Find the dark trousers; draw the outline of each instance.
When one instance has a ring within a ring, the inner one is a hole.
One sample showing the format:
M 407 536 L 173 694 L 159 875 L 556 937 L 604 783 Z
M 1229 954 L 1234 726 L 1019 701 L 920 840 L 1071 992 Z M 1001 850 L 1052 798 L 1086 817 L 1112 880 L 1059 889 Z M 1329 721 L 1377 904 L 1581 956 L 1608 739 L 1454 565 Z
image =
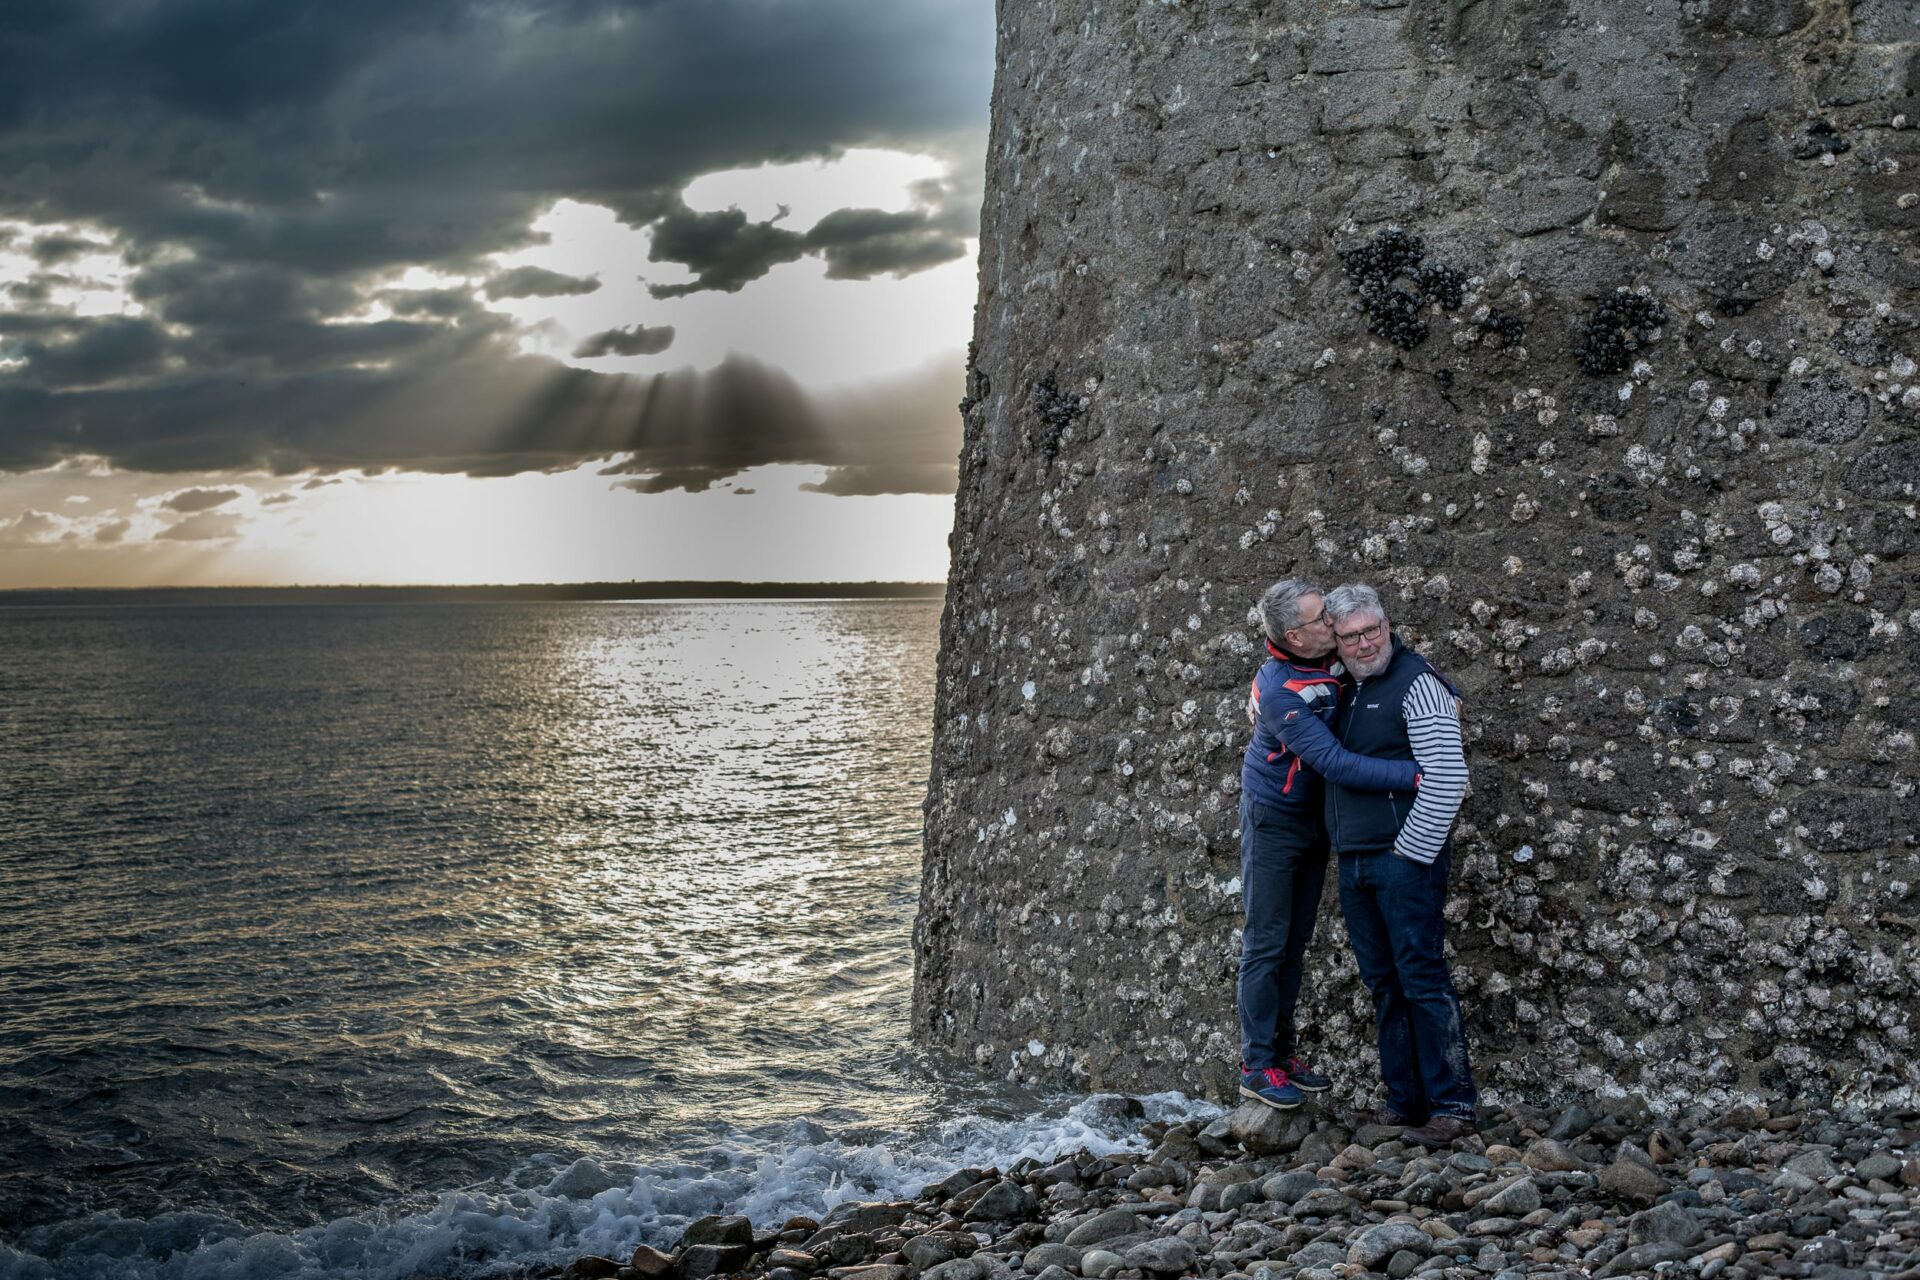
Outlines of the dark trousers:
M 1416 1122 L 1438 1114 L 1473 1119 L 1477 1095 L 1470 1068 L 1460 1003 L 1444 955 L 1444 908 L 1452 854 L 1450 844 L 1430 866 L 1388 852 L 1344 855 L 1339 859 L 1339 896 L 1349 938 L 1362 979 L 1374 998 L 1378 1027 L 1378 1046 L 1387 1107 Z
M 1294 1015 L 1302 980 L 1303 959 L 1312 936 L 1325 881 L 1329 854 L 1324 828 L 1317 813 L 1309 817 L 1289 816 L 1243 796 L 1241 803 L 1241 880 L 1245 918 L 1238 986 L 1242 1062 L 1249 1068 L 1277 1067 L 1296 1052 Z

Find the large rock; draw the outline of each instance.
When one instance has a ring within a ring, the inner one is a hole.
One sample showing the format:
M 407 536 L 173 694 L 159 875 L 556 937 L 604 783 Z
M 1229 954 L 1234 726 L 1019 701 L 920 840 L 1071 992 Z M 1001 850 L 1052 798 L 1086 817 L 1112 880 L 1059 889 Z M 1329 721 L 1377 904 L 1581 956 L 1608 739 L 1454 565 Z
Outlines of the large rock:
M 821 1229 L 836 1228 L 853 1232 L 871 1232 L 880 1228 L 897 1225 L 904 1220 L 913 1209 L 912 1203 L 862 1202 L 846 1202 L 834 1207 L 820 1222 Z
M 1523 1162 L 1529 1167 L 1542 1173 L 1584 1171 L 1588 1166 L 1562 1143 L 1550 1138 L 1541 1138 L 1529 1145 L 1523 1156 Z
M 1700 1222 L 1678 1204 L 1668 1201 L 1633 1215 L 1629 1222 L 1629 1245 L 1637 1245 L 1653 1242 L 1667 1242 L 1690 1248 L 1705 1239 L 1705 1231 Z
M 1099 1214 L 1075 1228 L 1066 1236 L 1064 1243 L 1070 1246 L 1085 1248 L 1113 1238 L 1134 1233 L 1140 1229 L 1139 1219 L 1132 1211 L 1124 1209 L 1111 1209 Z
M 1296 1150 L 1313 1130 L 1314 1118 L 1302 1109 L 1281 1111 L 1258 1102 L 1247 1102 L 1238 1107 L 1229 1118 L 1230 1134 L 1249 1151 L 1261 1155 L 1280 1154 Z
M 1036 1212 L 1037 1202 L 1031 1192 L 1013 1181 L 1002 1180 L 980 1197 L 964 1215 L 964 1220 L 970 1222 L 1000 1221 L 1029 1218 Z
M 627 1264 L 641 1280 L 659 1280 L 673 1272 L 678 1265 L 675 1257 L 643 1244 L 637 1245 Z
M 1482 1213 L 1491 1216 L 1521 1217 L 1541 1207 L 1541 1198 L 1537 1184 L 1531 1178 L 1523 1177 L 1505 1184 L 1498 1192 L 1479 1203 L 1478 1208 Z
M 982 1280 L 987 1271 L 980 1263 L 969 1257 L 955 1259 L 940 1263 L 921 1273 L 921 1280 Z
M 1063 1243 L 1043 1243 L 1028 1250 L 1024 1258 L 1025 1269 L 1031 1272 L 1055 1266 L 1071 1269 L 1079 1265 L 1083 1250 Z
M 901 1246 L 901 1253 L 916 1271 L 926 1270 L 953 1259 L 971 1255 L 977 1247 L 977 1242 L 971 1233 L 955 1231 L 933 1231 L 911 1238 Z
M 696 1244 L 683 1249 L 679 1259 L 680 1274 L 687 1280 L 704 1280 L 708 1277 L 730 1273 L 745 1265 L 754 1253 L 753 1245 L 749 1244 Z
M 1650 1270 L 1659 1263 L 1677 1261 L 1687 1256 L 1687 1250 L 1682 1246 L 1668 1241 L 1656 1241 L 1632 1246 L 1613 1256 L 1595 1275 L 1600 1280 Z
M 1667 1190 L 1666 1180 L 1647 1164 L 1625 1159 L 1620 1159 L 1602 1169 L 1598 1178 L 1598 1186 L 1603 1194 L 1631 1203 L 1649 1204 Z
M 1125 1256 L 1126 1264 L 1131 1267 L 1164 1275 L 1179 1275 L 1188 1273 L 1197 1261 L 1197 1252 L 1190 1242 L 1178 1236 L 1170 1236 L 1147 1241 L 1130 1249 Z
M 1265 1180 L 1261 1185 L 1262 1194 L 1269 1200 L 1287 1204 L 1296 1202 L 1311 1191 L 1326 1186 L 1312 1170 L 1300 1169 L 1274 1175 Z
M 1380 1263 L 1401 1251 L 1409 1251 L 1424 1256 L 1431 1245 L 1431 1239 L 1414 1223 L 1402 1221 L 1392 1221 L 1365 1230 L 1355 1237 L 1347 1250 L 1346 1261 L 1371 1269 L 1377 1269 Z
M 1608 5 L 1594 22 L 1562 4 L 1049 3 L 998 6 L 997 58 L 948 586 L 935 690 L 913 1017 L 916 1035 L 983 1067 L 1090 1088 L 1175 1089 L 1221 1099 L 1233 1089 L 1239 789 L 1246 689 L 1265 652 L 1247 612 L 1275 576 L 1371 581 L 1397 627 L 1460 688 L 1474 784 L 1455 832 L 1453 943 L 1477 1062 L 1501 1064 L 1501 1088 L 1528 1095 L 1640 1092 L 1665 1111 L 1710 1093 L 1897 1097 L 1920 1082 L 1913 1054 L 1884 1052 L 1920 1031 L 1920 952 L 1911 933 L 1914 696 L 1920 357 L 1919 166 L 1912 56 L 1902 0 L 1815 5 L 1796 0 Z M 1302 1021 L 1341 1087 L 1370 1085 L 1373 1029 L 1344 947 L 1311 948 Z
M 693 1221 L 686 1229 L 680 1242 L 682 1248 L 699 1245 L 751 1245 L 753 1241 L 753 1229 L 750 1219 L 740 1215 L 708 1215 Z

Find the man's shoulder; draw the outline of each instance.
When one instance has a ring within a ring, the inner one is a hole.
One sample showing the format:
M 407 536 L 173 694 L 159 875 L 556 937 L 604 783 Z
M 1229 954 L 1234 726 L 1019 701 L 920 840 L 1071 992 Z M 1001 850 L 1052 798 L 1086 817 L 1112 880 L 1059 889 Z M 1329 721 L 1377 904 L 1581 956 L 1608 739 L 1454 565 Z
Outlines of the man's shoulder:
M 1409 689 L 1419 684 L 1424 676 L 1431 676 L 1447 693 L 1456 698 L 1460 696 L 1457 686 L 1449 679 L 1428 659 L 1410 648 L 1402 648 L 1400 652 L 1400 661 L 1404 666 L 1404 682 Z
M 1339 676 L 1325 667 L 1269 660 L 1268 666 L 1275 669 L 1271 680 L 1275 687 L 1310 701 L 1328 695 L 1337 690 Z

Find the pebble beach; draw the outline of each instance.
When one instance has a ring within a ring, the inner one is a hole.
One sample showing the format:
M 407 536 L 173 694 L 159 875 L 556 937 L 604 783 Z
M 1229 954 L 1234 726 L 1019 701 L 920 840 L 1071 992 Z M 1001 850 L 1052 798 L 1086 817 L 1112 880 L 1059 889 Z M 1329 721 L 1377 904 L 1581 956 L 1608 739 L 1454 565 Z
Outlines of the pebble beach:
M 957 1170 L 910 1200 L 842 1203 L 818 1218 L 798 1216 L 775 1223 L 717 1214 L 692 1222 L 669 1250 L 642 1245 L 628 1258 L 590 1256 L 527 1276 L 588 1280 L 697 1280 L 733 1276 L 769 1280 L 1150 1280 L 1181 1275 L 1240 1280 L 1362 1280 L 1427 1276 L 1455 1280 L 1662 1275 L 1728 1280 L 1778 1276 L 1836 1280 L 1912 1280 L 1920 1275 L 1920 1112 L 1778 1111 L 1742 1104 L 1719 1114 L 1657 1117 L 1635 1100 L 1484 1113 L 1479 1133 L 1438 1152 L 1402 1141 L 1398 1128 L 1346 1122 L 1310 1107 L 1283 1113 L 1252 1101 L 1216 1118 L 1141 1124 L 1143 1149 Z M 1122 1116 L 1141 1114 L 1137 1100 L 1096 1099 Z

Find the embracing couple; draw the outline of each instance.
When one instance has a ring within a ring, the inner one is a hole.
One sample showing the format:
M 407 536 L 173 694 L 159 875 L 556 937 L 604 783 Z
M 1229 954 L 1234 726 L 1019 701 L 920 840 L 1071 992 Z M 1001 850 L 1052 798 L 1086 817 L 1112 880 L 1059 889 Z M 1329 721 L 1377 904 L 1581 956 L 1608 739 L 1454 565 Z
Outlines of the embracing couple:
M 1244 932 L 1238 985 L 1242 1094 L 1284 1111 L 1333 1083 L 1304 1062 L 1296 1038 L 1295 1009 L 1330 856 L 1337 858 L 1339 901 L 1361 978 L 1374 998 L 1385 1103 L 1367 1122 L 1405 1127 L 1403 1138 L 1436 1148 L 1473 1133 L 1476 1098 L 1459 1002 L 1445 959 L 1443 912 L 1452 857 L 1451 828 L 1468 788 L 1457 693 L 1450 684 L 1392 633 L 1381 598 L 1368 586 L 1348 583 L 1325 595 L 1309 582 L 1293 578 L 1270 586 L 1258 604 L 1269 656 L 1254 681 L 1248 710 L 1255 728 L 1243 764 L 1240 818 Z

